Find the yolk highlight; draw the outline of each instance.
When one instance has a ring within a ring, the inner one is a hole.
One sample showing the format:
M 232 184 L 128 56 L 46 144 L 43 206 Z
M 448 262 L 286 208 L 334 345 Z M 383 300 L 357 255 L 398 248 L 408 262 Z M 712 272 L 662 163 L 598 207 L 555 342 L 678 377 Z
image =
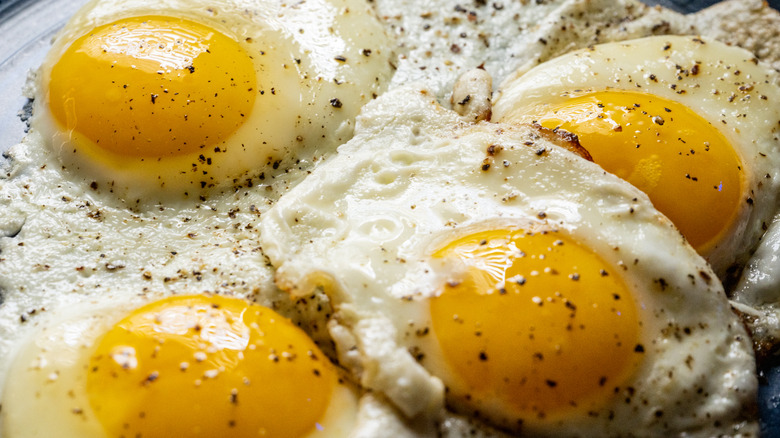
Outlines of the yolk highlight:
M 610 90 L 579 95 L 515 110 L 508 118 L 520 122 L 536 121 L 546 128 L 560 128 L 578 135 L 582 146 L 589 151 L 594 161 L 608 171 L 626 180 L 647 194 L 656 208 L 667 216 L 700 253 L 706 253 L 724 234 L 728 233 L 739 211 L 743 184 L 742 164 L 740 158 L 724 136 L 716 127 L 681 103 L 644 93 Z
M 272 310 L 237 299 L 214 296 L 177 296 L 155 302 L 136 310 L 113 327 L 100 341 L 90 361 L 87 388 L 92 408 L 110 436 L 177 437 L 258 437 L 301 437 L 314 430 L 326 410 L 337 380 L 335 369 L 305 333 Z
M 79 133 L 94 144 L 84 146 L 122 156 L 145 158 L 162 158 L 196 153 L 201 149 L 218 144 L 235 132 L 245 121 L 254 105 L 257 78 L 252 60 L 238 43 L 216 30 L 192 21 L 160 16 L 148 16 L 125 19 L 99 27 L 75 41 L 65 52 L 52 70 L 49 86 L 49 106 L 55 118 L 65 129 Z
M 553 231 L 532 233 L 519 230 L 490 230 L 462 237 L 437 251 L 434 256 L 444 258 L 458 258 L 468 268 L 457 284 L 448 284 L 440 295 L 431 300 L 432 325 L 446 359 L 456 376 L 447 382 L 450 398 L 469 412 L 501 412 L 501 419 L 492 418 L 501 426 L 513 428 L 521 421 L 553 417 L 576 407 L 596 404 L 614 395 L 614 390 L 633 374 L 642 358 L 637 307 L 631 292 L 619 277 L 598 255 L 567 237 Z

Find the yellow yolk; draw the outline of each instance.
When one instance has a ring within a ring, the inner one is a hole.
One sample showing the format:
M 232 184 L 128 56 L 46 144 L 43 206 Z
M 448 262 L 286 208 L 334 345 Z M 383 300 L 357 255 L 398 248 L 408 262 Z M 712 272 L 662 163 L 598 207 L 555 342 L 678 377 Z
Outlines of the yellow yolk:
M 581 144 L 591 155 L 594 161 L 606 170 L 626 180 L 647 194 L 657 209 L 669 217 L 691 244 L 701 253 L 706 253 L 731 227 L 739 211 L 743 184 L 743 175 L 740 158 L 721 132 L 706 120 L 680 103 L 644 93 L 612 90 L 577 95 L 514 110 L 506 119 L 523 122 L 537 122 L 547 128 L 560 128 L 578 135 Z
M 314 430 L 325 412 L 338 378 L 334 368 L 305 333 L 272 310 L 237 299 L 214 296 L 181 296 L 167 298 L 136 310 L 118 323 L 101 339 L 90 361 L 87 388 L 90 402 L 96 415 L 110 436 L 177 437 L 258 437 L 301 437 Z
M 593 252 L 555 231 L 531 233 L 520 230 L 491 230 L 465 236 L 438 250 L 433 256 L 444 258 L 458 258 L 467 268 L 463 278 L 446 286 L 440 295 L 431 300 L 432 325 L 445 359 L 454 372 L 454 378 L 444 379 L 452 400 L 470 412 L 501 412 L 498 425 L 513 428 L 530 419 L 552 418 L 578 406 L 592 406 L 614 395 L 614 391 L 635 371 L 645 350 L 640 343 L 640 323 L 632 293 L 609 265 Z
M 157 16 L 145 16 L 125 19 L 99 27 L 75 41 L 52 69 L 49 87 L 49 106 L 56 119 L 65 129 L 83 135 L 91 144 L 78 145 L 96 155 L 107 152 L 121 156 L 147 158 L 162 158 L 196 153 L 203 148 L 212 149 L 238 129 L 246 119 L 254 104 L 257 78 L 252 60 L 237 42 L 209 27 L 187 20 Z

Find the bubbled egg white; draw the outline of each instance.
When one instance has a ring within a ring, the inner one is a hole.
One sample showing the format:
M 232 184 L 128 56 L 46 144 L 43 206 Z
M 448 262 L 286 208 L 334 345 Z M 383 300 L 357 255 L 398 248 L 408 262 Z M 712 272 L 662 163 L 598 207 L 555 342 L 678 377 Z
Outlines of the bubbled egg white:
M 672 220 L 686 238 L 710 263 L 721 280 L 738 274 L 775 213 L 780 183 L 780 154 L 777 147 L 780 116 L 780 92 L 777 71 L 759 62 L 749 51 L 704 38 L 691 36 L 659 36 L 622 42 L 604 44 L 572 52 L 510 77 L 500 87 L 493 110 L 494 121 L 526 123 L 537 122 L 550 129 L 559 128 L 578 135 L 580 143 L 604 169 L 625 179 L 648 194 L 654 205 Z
M 295 296 L 321 300 L 342 364 L 350 368 L 365 387 L 386 394 L 409 418 L 437 418 L 444 434 L 459 435 L 452 414 L 437 410 L 443 396 L 449 410 L 476 419 L 483 433 L 499 436 L 499 430 L 545 436 L 702 435 L 753 433 L 758 428 L 748 409 L 756 395 L 755 364 L 748 336 L 732 310 L 714 273 L 641 192 L 595 165 L 545 140 L 539 127 L 487 123 L 467 124 L 434 102 L 429 93 L 409 87 L 390 92 L 368 106 L 359 120 L 356 136 L 262 217 L 262 247 L 277 268 L 276 283 Z
M 271 2 L 166 1 L 161 5 L 136 0 L 112 1 L 94 0 L 69 20 L 39 71 L 32 129 L 58 159 L 66 172 L 100 189 L 108 189 L 126 201 L 188 197 L 243 183 L 248 178 L 265 177 L 310 164 L 350 137 L 354 117 L 362 106 L 382 91 L 392 74 L 390 41 L 367 5 L 353 0 L 313 1 L 290 4 Z

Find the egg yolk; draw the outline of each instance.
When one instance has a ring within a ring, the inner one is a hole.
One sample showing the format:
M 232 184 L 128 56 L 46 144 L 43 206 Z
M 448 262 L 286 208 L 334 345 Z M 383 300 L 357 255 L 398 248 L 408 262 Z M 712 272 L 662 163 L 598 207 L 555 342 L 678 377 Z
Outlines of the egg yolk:
M 467 411 L 499 416 L 493 418 L 500 426 L 513 428 L 525 421 L 554 418 L 580 406 L 590 409 L 614 395 L 617 388 L 636 371 L 643 355 L 637 306 L 629 288 L 597 254 L 555 231 L 531 232 L 504 229 L 480 232 L 457 239 L 438 250 L 434 257 L 457 259 L 466 266 L 463 277 L 446 285 L 441 294 L 430 301 L 433 330 L 454 376 L 443 380 L 455 405 L 465 405 Z
M 316 428 L 326 410 L 338 378 L 334 368 L 305 333 L 272 310 L 237 299 L 214 296 L 179 296 L 165 299 L 137 309 L 110 329 L 100 341 L 90 361 L 87 382 L 88 397 L 95 414 L 110 436 L 145 437 L 296 437 L 304 436 Z
M 93 144 L 79 145 L 98 155 L 106 152 L 120 156 L 139 158 L 162 158 L 196 153 L 203 148 L 212 148 L 227 138 L 243 124 L 254 105 L 257 79 L 252 59 L 237 42 L 212 28 L 192 21 L 160 16 L 146 16 L 123 19 L 97 28 L 77 40 L 67 49 L 51 71 L 48 96 L 50 109 L 60 125 L 69 131 L 78 133 Z
M 641 92 L 610 90 L 576 95 L 517 109 L 508 118 L 523 122 L 535 121 L 547 128 L 560 128 L 578 135 L 581 144 L 602 168 L 626 180 L 647 194 L 656 208 L 667 216 L 700 253 L 706 253 L 730 230 L 740 209 L 740 199 L 744 186 L 741 160 L 722 133 L 709 122 L 681 103 Z

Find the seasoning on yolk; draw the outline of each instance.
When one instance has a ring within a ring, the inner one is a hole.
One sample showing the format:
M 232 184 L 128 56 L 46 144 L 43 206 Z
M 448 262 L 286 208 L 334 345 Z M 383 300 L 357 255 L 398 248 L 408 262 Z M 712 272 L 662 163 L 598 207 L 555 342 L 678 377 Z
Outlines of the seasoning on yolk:
M 161 158 L 190 154 L 225 140 L 243 124 L 254 105 L 257 78 L 252 60 L 238 43 L 214 29 L 192 21 L 160 16 L 144 16 L 125 19 L 98 27 L 72 44 L 52 69 L 49 87 L 49 106 L 56 120 L 66 129 L 81 134 L 91 143 L 80 147 L 93 149 L 92 154 L 109 153 L 126 157 Z
M 577 135 L 581 144 L 602 168 L 626 180 L 647 194 L 656 208 L 667 216 L 698 251 L 704 255 L 730 230 L 740 210 L 744 179 L 740 158 L 724 136 L 716 127 L 681 103 L 645 93 L 630 91 L 609 90 L 567 96 L 524 107 L 517 107 L 504 119 L 521 122 L 537 122 L 547 128 L 560 128 Z
M 502 418 L 493 420 L 503 427 L 513 427 L 520 421 L 556 417 L 578 407 L 588 409 L 613 396 L 615 389 L 634 373 L 643 356 L 637 307 L 631 291 L 599 256 L 566 236 L 554 231 L 532 233 L 519 230 L 500 229 L 475 233 L 455 240 L 436 252 L 435 257 L 460 259 L 468 267 L 457 284 L 449 284 L 430 303 L 433 327 L 445 359 L 454 372 L 454 377 L 445 379 L 452 402 L 470 412 L 477 411 L 486 414 L 499 411 Z
M 110 436 L 175 437 L 179 436 L 284 437 L 301 437 L 314 430 L 326 411 L 337 380 L 335 369 L 306 334 L 292 323 L 269 309 L 237 299 L 214 296 L 176 296 L 152 303 L 134 311 L 105 334 L 99 342 L 90 360 L 87 382 L 88 396 L 95 414 Z

